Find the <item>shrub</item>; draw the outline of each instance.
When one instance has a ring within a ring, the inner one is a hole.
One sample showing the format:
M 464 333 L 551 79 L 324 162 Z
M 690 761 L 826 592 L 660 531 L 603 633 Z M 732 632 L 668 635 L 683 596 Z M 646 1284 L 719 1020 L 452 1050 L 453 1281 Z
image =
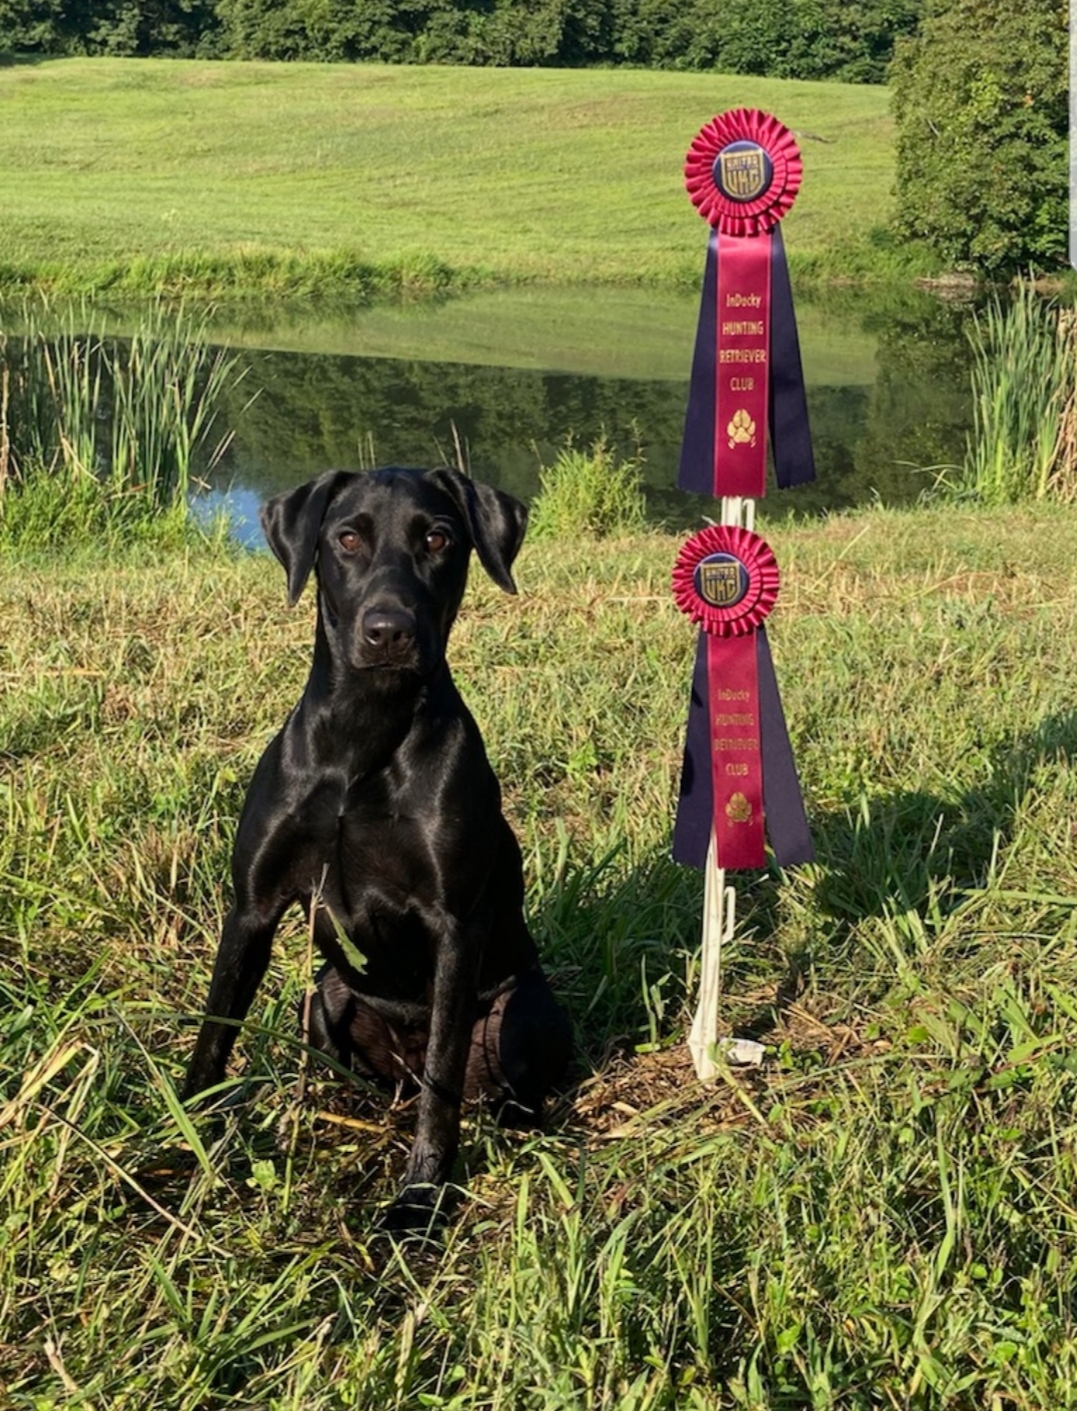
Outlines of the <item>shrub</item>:
M 1057 0 L 1027 0 L 1018 7 L 1007 0 L 937 0 L 916 38 L 899 42 L 892 72 L 897 133 L 898 232 L 925 240 L 950 264 L 994 274 L 1030 267 L 1047 268 L 1060 265 L 1066 258 L 1068 102 L 1066 48 L 1066 7 Z
M 603 537 L 638 533 L 646 527 L 646 502 L 642 487 L 640 459 L 635 457 L 619 461 L 603 439 L 598 439 L 588 452 L 569 446 L 559 453 L 554 464 L 540 470 L 540 490 L 533 503 L 530 522 L 532 536 L 538 539 L 564 537 Z

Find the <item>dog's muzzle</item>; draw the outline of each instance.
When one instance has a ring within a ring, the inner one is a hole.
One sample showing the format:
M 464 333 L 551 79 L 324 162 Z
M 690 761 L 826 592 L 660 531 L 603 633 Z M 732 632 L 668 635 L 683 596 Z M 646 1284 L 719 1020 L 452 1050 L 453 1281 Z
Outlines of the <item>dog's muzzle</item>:
M 416 664 L 417 650 L 417 623 L 415 613 L 405 608 L 391 608 L 374 606 L 363 613 L 360 623 L 359 655 L 364 664 L 397 667 L 411 667 Z

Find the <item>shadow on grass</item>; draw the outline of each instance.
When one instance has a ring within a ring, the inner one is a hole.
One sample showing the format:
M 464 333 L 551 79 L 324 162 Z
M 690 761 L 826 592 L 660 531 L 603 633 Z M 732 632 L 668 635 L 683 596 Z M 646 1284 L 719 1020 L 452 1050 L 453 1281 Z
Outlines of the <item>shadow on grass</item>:
M 850 927 L 865 919 L 909 911 L 924 914 L 929 905 L 950 909 L 970 892 L 988 886 L 997 854 L 1014 841 L 1017 818 L 1040 768 L 1055 761 L 1066 765 L 1077 753 L 1077 712 L 1048 717 L 1033 733 L 992 751 L 987 779 L 953 799 L 921 791 L 902 791 L 869 799 L 814 821 L 817 848 L 825 864 L 816 889 L 816 900 L 824 913 Z
M 982 783 L 951 796 L 917 789 L 864 798 L 812 817 L 818 865 L 782 880 L 777 872 L 729 875 L 738 893 L 737 939 L 723 962 L 723 987 L 733 1034 L 765 1041 L 804 988 L 807 974 L 824 987 L 862 943 L 861 923 L 910 915 L 936 925 L 974 893 L 988 889 L 999 858 L 1019 839 L 1019 817 L 1042 769 L 1077 758 L 1077 711 L 1048 717 L 1034 732 L 994 748 Z M 611 1057 L 669 1043 L 694 1000 L 703 905 L 703 874 L 673 863 L 665 850 L 656 850 L 625 871 L 615 854 L 595 864 L 565 862 L 536 902 L 533 925 L 552 978 L 576 1025 L 580 1071 L 601 1069 Z
M 600 1066 L 610 1054 L 638 1044 L 658 1042 L 668 1016 L 676 1013 L 684 991 L 685 954 L 697 945 L 702 903 L 702 874 L 675 864 L 664 850 L 656 850 L 626 870 L 615 852 L 595 862 L 563 858 L 556 874 L 534 903 L 531 924 L 553 987 L 571 1013 L 581 1060 Z

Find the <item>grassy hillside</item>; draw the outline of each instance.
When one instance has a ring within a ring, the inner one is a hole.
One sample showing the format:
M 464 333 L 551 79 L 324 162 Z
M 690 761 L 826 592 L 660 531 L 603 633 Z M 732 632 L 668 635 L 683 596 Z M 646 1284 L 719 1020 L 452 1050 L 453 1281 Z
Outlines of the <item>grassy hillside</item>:
M 766 1042 L 765 1066 L 698 1086 L 681 1043 L 695 993 L 701 883 L 666 854 L 694 636 L 668 595 L 675 538 L 525 546 L 515 600 L 476 574 L 452 647 L 458 677 L 481 722 L 526 854 L 531 920 L 579 1035 L 577 1081 L 540 1134 L 500 1133 L 480 1111 L 469 1114 L 459 1175 L 467 1196 L 443 1250 L 395 1250 L 376 1231 L 377 1212 L 401 1171 L 415 1112 L 318 1079 L 296 1103 L 295 1003 L 309 972 L 301 917 L 289 923 L 239 1049 L 245 1097 L 220 1136 L 182 1116 L 175 1099 L 224 906 L 228 849 L 251 765 L 299 690 L 308 656 L 311 600 L 289 613 L 279 568 L 268 556 L 10 560 L 0 583 L 0 1269 L 0 1360 L 3 1407 L 272 1407 L 278 1410 L 723 1411 L 727 1408 L 1069 1407 L 1077 1380 L 1077 1064 L 1077 866 L 1073 840 L 1077 589 L 1069 511 L 876 511 L 773 530 L 784 581 L 771 637 L 820 859 L 798 875 L 738 873 L 739 931 L 725 958 L 723 1021 Z
M 770 109 L 797 133 L 805 161 L 805 184 L 786 225 L 788 244 L 799 266 L 853 274 L 891 257 L 870 248 L 870 235 L 890 211 L 893 157 L 887 90 L 881 88 L 696 74 L 73 59 L 0 68 L 0 188 L 5 194 L 0 289 L 30 278 L 69 290 L 244 292 L 423 292 L 477 280 L 697 283 L 706 229 L 682 190 L 681 167 L 691 137 L 715 113 L 739 104 Z

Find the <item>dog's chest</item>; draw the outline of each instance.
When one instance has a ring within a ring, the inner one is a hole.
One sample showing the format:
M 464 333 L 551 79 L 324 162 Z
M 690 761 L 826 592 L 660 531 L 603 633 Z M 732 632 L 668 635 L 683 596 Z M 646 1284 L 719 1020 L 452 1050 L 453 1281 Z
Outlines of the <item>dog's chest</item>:
M 460 871 L 461 840 L 467 828 L 461 808 L 450 804 L 430 780 L 404 770 L 391 770 L 350 783 L 335 821 L 331 863 L 341 890 L 357 911 L 370 902 L 391 903 L 404 910 L 438 905 L 443 899 L 447 881 Z
M 433 977 L 439 927 L 431 922 L 440 914 L 443 879 L 423 820 L 399 811 L 383 814 L 357 809 L 341 815 L 323 892 L 331 915 L 320 918 L 317 940 L 324 954 L 346 975 L 351 973 L 353 955 L 340 941 L 341 930 L 364 958 L 362 971 L 351 978 L 365 992 L 408 1002 L 427 1002 Z
M 394 937 L 419 929 L 437 931 L 444 917 L 466 918 L 471 914 L 489 870 L 494 831 L 490 825 L 499 815 L 496 787 L 482 748 L 472 748 L 462 720 L 456 716 L 450 729 L 417 733 L 380 768 L 366 768 L 353 756 L 353 768 L 323 773 L 318 789 L 308 792 L 293 812 L 291 831 L 300 841 L 302 861 L 296 877 L 301 886 L 306 877 L 322 878 L 321 891 L 344 929 L 355 934 L 366 932 L 391 945 Z
M 401 811 L 374 815 L 358 809 L 341 815 L 338 819 L 333 860 L 342 891 L 357 904 L 364 897 L 392 899 L 403 905 L 412 899 L 423 904 L 434 900 L 438 868 L 430 844 L 427 826 L 420 818 Z

